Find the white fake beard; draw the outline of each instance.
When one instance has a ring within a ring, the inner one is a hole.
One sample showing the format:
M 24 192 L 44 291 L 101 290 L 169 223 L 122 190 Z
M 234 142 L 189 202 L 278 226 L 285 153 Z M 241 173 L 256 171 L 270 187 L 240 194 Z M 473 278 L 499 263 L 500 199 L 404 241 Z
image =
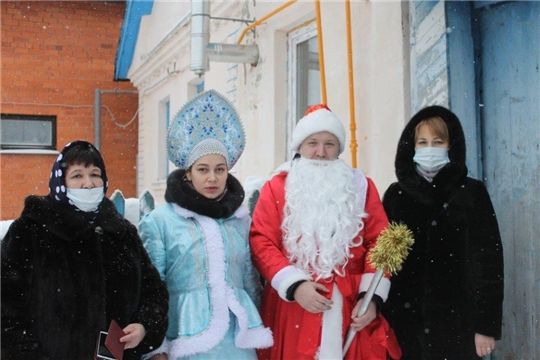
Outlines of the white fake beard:
M 284 215 L 282 226 L 284 234 L 284 244 L 289 254 L 289 260 L 299 268 L 311 276 L 315 276 L 317 280 L 331 277 L 334 270 L 340 277 L 345 275 L 340 269 L 346 265 L 351 256 L 349 248 L 360 246 L 363 238 L 354 241 L 364 224 L 362 219 L 368 215 L 364 211 L 364 199 L 354 181 L 354 176 L 351 168 L 341 160 L 314 160 L 301 158 L 293 164 L 286 180 Z

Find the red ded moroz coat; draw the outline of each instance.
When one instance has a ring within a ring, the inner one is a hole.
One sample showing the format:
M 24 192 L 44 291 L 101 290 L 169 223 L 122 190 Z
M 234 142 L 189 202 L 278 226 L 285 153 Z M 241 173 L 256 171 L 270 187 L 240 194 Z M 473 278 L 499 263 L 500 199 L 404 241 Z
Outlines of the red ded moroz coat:
M 283 172 L 275 176 L 265 184 L 261 191 L 253 217 L 250 233 L 250 240 L 253 262 L 266 281 L 261 308 L 261 316 L 265 326 L 272 328 L 275 343 L 272 348 L 258 350 L 258 359 L 280 359 L 291 360 L 314 359 L 320 346 L 322 325 L 322 313 L 314 314 L 303 309 L 298 303 L 284 300 L 272 286 L 272 280 L 279 271 L 291 265 L 287 257 L 287 252 L 283 245 L 281 228 L 285 198 L 285 182 L 287 173 Z M 351 248 L 352 257 L 345 267 L 345 276 L 334 275 L 333 279 L 319 280 L 330 292 L 322 294 L 331 299 L 334 282 L 343 296 L 343 319 L 342 338 L 344 342 L 351 320 L 351 313 L 356 303 L 361 281 L 363 289 L 367 289 L 375 269 L 368 263 L 366 254 L 376 243 L 377 236 L 387 227 L 388 221 L 377 190 L 371 179 L 367 178 L 358 170 L 354 170 L 355 177 L 360 177 L 367 184 L 365 210 L 368 215 L 364 220 L 364 226 L 359 235 L 364 239 L 361 246 Z M 401 358 L 401 352 L 393 331 L 381 314 L 370 325 L 357 334 L 347 354 L 346 359 L 365 360 L 387 360 L 387 353 L 394 359 Z M 383 278 L 376 292 L 385 300 L 389 289 L 389 280 Z M 370 274 L 362 280 L 363 274 Z

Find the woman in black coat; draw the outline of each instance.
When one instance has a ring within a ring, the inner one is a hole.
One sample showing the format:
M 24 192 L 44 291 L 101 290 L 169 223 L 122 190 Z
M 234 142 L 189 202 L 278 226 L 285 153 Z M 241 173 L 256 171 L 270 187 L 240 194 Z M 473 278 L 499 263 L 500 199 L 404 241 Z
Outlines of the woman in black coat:
M 458 117 L 447 109 L 439 106 L 432 106 L 417 112 L 406 126 L 399 141 L 395 163 L 397 182 L 392 184 L 384 194 L 383 203 L 390 221 L 405 223 L 414 233 L 415 242 L 400 272 L 392 278 L 392 286 L 383 312 L 394 329 L 403 351 L 403 359 L 452 359 L 459 360 L 474 359 L 491 353 L 501 335 L 503 291 L 503 251 L 497 221 L 490 198 L 483 183 L 467 176 L 465 139 Z
M 125 349 L 124 359 L 138 359 L 161 344 L 167 327 L 168 293 L 156 270 L 151 263 L 137 233 L 137 229 L 117 212 L 112 202 L 106 198 L 107 180 L 104 162 L 98 150 L 87 141 L 76 141 L 67 145 L 54 163 L 49 184 L 50 192 L 48 196 L 27 196 L 21 217 L 13 222 L 1 246 L 1 328 L 1 359 L 93 360 L 100 331 L 106 331 L 114 318 L 127 335 L 119 339 Z

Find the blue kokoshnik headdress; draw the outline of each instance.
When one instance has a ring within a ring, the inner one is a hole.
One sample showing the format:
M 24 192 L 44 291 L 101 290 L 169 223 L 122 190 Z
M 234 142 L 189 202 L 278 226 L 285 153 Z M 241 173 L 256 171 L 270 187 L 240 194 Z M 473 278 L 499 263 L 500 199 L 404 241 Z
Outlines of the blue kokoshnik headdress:
M 197 96 L 185 104 L 174 117 L 168 130 L 167 145 L 169 160 L 181 169 L 187 170 L 196 160 L 205 155 L 212 154 L 224 155 L 229 169 L 234 166 L 245 148 L 245 133 L 238 114 L 234 107 L 224 96 L 213 90 L 209 90 Z

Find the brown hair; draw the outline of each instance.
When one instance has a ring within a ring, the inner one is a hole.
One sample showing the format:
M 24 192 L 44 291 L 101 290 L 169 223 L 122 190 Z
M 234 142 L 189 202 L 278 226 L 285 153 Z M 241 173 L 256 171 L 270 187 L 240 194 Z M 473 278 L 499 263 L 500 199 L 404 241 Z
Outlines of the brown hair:
M 449 135 L 448 128 L 445 122 L 442 118 L 437 116 L 425 119 L 419 122 L 415 128 L 415 142 L 417 141 L 418 135 L 421 127 L 426 126 L 433 133 L 444 141 L 449 142 Z

